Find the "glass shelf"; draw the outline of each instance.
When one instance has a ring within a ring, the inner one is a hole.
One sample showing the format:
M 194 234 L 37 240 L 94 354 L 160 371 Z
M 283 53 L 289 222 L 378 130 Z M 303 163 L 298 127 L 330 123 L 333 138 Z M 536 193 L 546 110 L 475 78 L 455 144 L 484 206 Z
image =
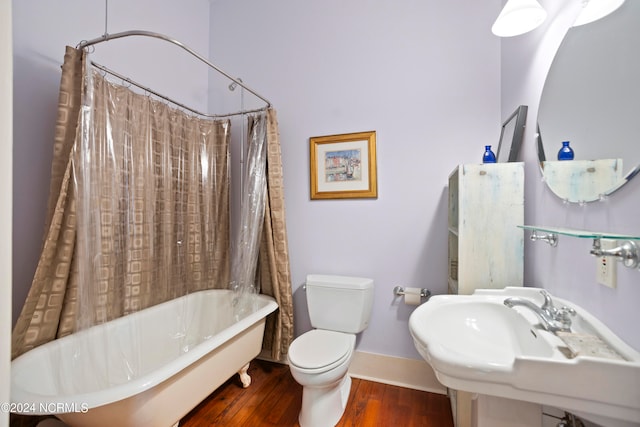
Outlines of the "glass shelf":
M 640 240 L 640 236 L 636 236 L 606 232 L 597 232 L 560 227 L 546 226 L 522 225 L 517 227 L 524 229 L 541 232 L 552 233 L 580 238 L 585 238 L 596 239 L 600 238 L 604 239 L 627 240 Z

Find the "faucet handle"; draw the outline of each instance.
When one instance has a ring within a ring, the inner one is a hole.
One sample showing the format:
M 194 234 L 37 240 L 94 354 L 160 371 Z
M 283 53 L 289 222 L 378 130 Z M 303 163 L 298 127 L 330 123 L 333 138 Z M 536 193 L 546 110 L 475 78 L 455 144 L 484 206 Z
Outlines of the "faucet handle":
M 544 297 L 544 302 L 542 306 L 541 307 L 542 310 L 550 312 L 554 312 L 555 310 L 554 305 L 553 307 L 553 302 L 550 295 L 547 291 L 543 289 L 544 290 L 540 290 L 540 294 Z
M 572 323 L 571 317 L 576 316 L 576 311 L 572 308 L 566 306 L 562 306 L 561 308 L 556 310 L 553 314 L 554 319 L 561 324 L 564 330 L 569 331 Z
M 572 308 L 566 306 L 562 306 L 559 311 L 565 313 L 570 314 L 568 315 L 574 316 L 576 315 L 576 311 Z
M 570 318 L 571 317 L 576 315 L 576 311 L 572 308 L 565 306 L 564 306 L 557 310 L 556 309 L 555 315 L 558 320 L 569 320 Z

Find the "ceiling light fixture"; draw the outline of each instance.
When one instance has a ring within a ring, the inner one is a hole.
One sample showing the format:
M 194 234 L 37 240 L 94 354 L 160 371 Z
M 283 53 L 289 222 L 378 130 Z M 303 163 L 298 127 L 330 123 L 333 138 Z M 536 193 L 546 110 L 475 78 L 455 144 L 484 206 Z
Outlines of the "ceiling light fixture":
M 618 9 L 623 4 L 625 0 L 583 0 L 582 7 L 584 7 L 573 25 L 574 27 L 590 23 L 606 16 Z
M 538 27 L 546 19 L 547 13 L 543 7 L 535 0 L 508 0 L 492 27 L 493 34 L 500 37 L 508 37 L 520 35 L 530 31 Z

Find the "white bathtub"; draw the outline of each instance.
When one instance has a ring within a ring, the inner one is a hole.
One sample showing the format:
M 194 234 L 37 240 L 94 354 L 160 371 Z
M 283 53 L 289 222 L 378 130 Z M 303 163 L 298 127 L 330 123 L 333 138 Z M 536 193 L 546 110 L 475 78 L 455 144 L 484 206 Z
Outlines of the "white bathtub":
M 11 365 L 11 411 L 24 414 L 54 414 L 71 427 L 148 427 L 175 426 L 184 415 L 259 354 L 261 347 L 266 316 L 278 307 L 272 298 L 262 295 L 251 296 L 253 311 L 235 323 L 232 305 L 233 293 L 227 290 L 209 290 L 191 294 L 42 345 L 16 358 Z

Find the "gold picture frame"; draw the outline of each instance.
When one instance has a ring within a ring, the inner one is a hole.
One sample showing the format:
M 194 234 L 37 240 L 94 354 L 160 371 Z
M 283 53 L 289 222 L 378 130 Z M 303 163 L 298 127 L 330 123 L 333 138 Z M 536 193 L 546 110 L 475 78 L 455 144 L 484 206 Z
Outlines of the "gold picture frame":
M 310 191 L 312 200 L 323 199 L 371 198 L 377 198 L 376 153 L 376 131 L 371 131 L 363 132 L 314 137 L 310 137 Z

